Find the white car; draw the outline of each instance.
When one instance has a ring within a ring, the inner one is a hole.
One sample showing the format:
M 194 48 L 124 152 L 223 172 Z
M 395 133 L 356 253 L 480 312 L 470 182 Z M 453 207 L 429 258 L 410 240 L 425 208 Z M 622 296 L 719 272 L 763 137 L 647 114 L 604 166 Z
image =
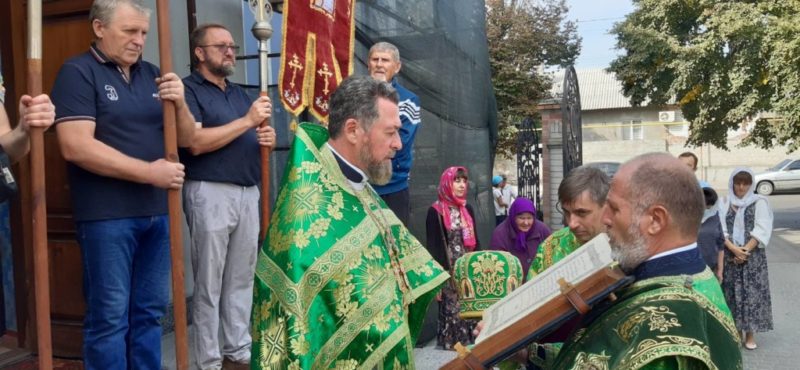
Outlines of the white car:
M 771 195 L 774 191 L 791 190 L 800 190 L 800 159 L 785 159 L 773 167 L 768 169 L 764 172 L 756 174 L 754 180 L 756 187 L 756 193 L 763 195 Z

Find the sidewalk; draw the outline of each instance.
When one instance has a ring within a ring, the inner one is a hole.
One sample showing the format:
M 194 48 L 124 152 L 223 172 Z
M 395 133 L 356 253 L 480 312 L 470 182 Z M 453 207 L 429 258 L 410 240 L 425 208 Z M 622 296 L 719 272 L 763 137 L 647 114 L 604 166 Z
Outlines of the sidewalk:
M 774 331 L 756 335 L 759 348 L 753 351 L 742 349 L 745 370 L 787 370 L 800 368 L 800 321 L 796 314 L 800 305 L 800 289 L 796 288 L 800 275 L 800 230 L 775 229 L 768 250 L 768 257 L 774 321 Z M 435 349 L 435 341 L 422 348 L 417 348 L 414 352 L 417 370 L 435 370 L 455 357 L 455 352 Z M 174 338 L 172 334 L 162 338 L 164 369 L 175 369 L 174 354 Z

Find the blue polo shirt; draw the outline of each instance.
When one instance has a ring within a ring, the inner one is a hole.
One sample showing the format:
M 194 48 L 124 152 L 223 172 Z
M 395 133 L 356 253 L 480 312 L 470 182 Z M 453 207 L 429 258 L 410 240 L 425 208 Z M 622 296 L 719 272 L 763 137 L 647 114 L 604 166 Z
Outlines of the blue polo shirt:
M 95 121 L 95 138 L 128 156 L 150 162 L 164 157 L 164 144 L 162 110 L 155 81 L 160 74 L 158 67 L 141 60 L 130 67 L 130 81 L 125 77 L 120 67 L 104 55 L 93 45 L 87 52 L 68 59 L 61 67 L 55 81 L 51 98 L 56 107 L 56 124 L 77 120 Z M 88 171 L 72 163 L 68 163 L 68 172 L 75 221 L 87 221 L 162 215 L 167 213 L 166 191 L 152 186 L 99 175 Z
M 194 156 L 187 150 L 182 150 L 181 159 L 186 167 L 186 178 L 192 180 L 230 183 L 242 186 L 253 186 L 259 184 L 261 179 L 260 151 L 255 128 L 248 130 L 218 150 Z M 226 90 L 207 80 L 199 72 L 195 71 L 184 79 L 186 102 L 196 121 L 202 123 L 203 128 L 223 126 L 246 115 L 254 100 L 239 86 L 226 80 Z

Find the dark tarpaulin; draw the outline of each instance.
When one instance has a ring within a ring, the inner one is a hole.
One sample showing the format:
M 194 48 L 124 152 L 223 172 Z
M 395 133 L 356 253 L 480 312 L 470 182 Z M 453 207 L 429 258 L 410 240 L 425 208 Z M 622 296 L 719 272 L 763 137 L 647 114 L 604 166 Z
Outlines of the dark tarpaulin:
M 475 209 L 478 220 L 478 236 L 482 246 L 487 246 L 494 226 L 494 211 L 491 196 L 491 182 L 494 148 L 496 140 L 496 107 L 491 81 L 485 30 L 485 5 L 483 0 L 429 0 L 409 1 L 387 0 L 365 0 L 356 2 L 355 74 L 367 74 L 366 62 L 369 47 L 379 41 L 389 41 L 400 49 L 402 68 L 398 77 L 401 84 L 419 96 L 422 104 L 422 122 L 416 137 L 410 185 L 411 201 L 411 230 L 424 244 L 426 211 L 436 198 L 438 181 L 444 169 L 450 166 L 459 165 L 467 167 L 470 175 L 469 202 Z M 272 197 L 276 196 L 291 137 L 288 128 L 292 119 L 278 103 L 275 107 L 272 122 L 278 133 L 278 147 L 273 154 Z M 270 95 L 274 102 L 279 101 L 277 86 L 271 86 Z M 256 96 L 259 90 L 248 85 L 248 92 Z M 300 118 L 307 121 L 310 114 Z
M 491 195 L 491 182 L 494 144 L 496 133 L 496 109 L 492 87 L 485 30 L 485 5 L 483 0 L 430 0 L 412 1 L 379 0 L 356 2 L 356 74 L 367 74 L 366 64 L 369 47 L 380 41 L 387 41 L 397 46 L 400 51 L 402 66 L 398 79 L 401 84 L 420 97 L 422 108 L 422 122 L 416 137 L 410 183 L 411 213 L 410 229 L 424 244 L 426 211 L 436 199 L 439 177 L 445 168 L 456 165 L 468 167 L 470 178 L 468 201 L 475 209 L 478 220 L 478 235 L 482 246 L 487 246 L 494 226 L 494 210 Z
M 477 221 L 477 234 L 483 248 L 488 246 L 495 223 L 491 181 L 497 130 L 496 107 L 491 81 L 485 25 L 485 5 L 483 0 L 426 0 L 414 1 L 380 0 L 373 1 L 366 0 L 356 2 L 356 74 L 365 74 L 369 47 L 377 42 L 386 41 L 396 45 L 400 52 L 402 67 L 398 77 L 400 83 L 420 97 L 422 109 L 422 119 L 414 145 L 414 160 L 410 177 L 411 215 L 409 229 L 424 245 L 426 212 L 437 197 L 437 187 L 441 173 L 449 166 L 460 165 L 469 170 L 469 186 L 468 201 L 475 209 Z M 422 344 L 434 338 L 438 306 L 434 303 L 430 308 L 418 342 Z
M 410 184 L 411 207 L 410 230 L 421 242 L 425 243 L 425 221 L 427 210 L 437 198 L 437 189 L 440 175 L 447 167 L 458 165 L 466 167 L 469 172 L 469 202 L 476 211 L 478 237 L 482 247 L 487 248 L 494 226 L 494 211 L 491 188 L 491 181 L 497 130 L 496 107 L 491 81 L 485 26 L 485 4 L 483 0 L 425 0 L 411 1 L 389 0 L 364 0 L 356 2 L 355 74 L 367 75 L 366 63 L 369 47 L 380 41 L 386 41 L 398 46 L 403 66 L 398 77 L 401 84 L 420 97 L 422 108 L 422 122 L 416 136 Z M 291 118 L 280 105 L 275 105 L 272 122 L 277 131 L 278 146 L 272 157 L 272 182 L 271 197 L 276 197 L 291 138 L 289 128 Z M 430 310 L 419 342 L 427 342 L 435 334 L 437 309 L 435 303 Z M 277 86 L 271 86 L 270 95 L 273 102 L 279 101 Z M 259 89 L 248 86 L 248 92 L 256 96 Z M 299 120 L 308 120 L 309 114 Z

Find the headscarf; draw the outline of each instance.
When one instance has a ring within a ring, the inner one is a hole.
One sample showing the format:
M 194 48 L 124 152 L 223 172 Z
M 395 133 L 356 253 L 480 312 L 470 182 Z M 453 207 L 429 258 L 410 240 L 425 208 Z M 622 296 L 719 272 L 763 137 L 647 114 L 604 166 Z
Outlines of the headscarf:
M 727 230 L 727 223 L 723 222 L 723 231 L 731 236 L 732 240 L 735 244 L 740 246 L 745 244 L 745 223 L 744 216 L 747 207 L 759 200 L 766 200 L 763 196 L 756 194 L 754 190 L 756 186 L 754 173 L 749 168 L 739 167 L 732 172 L 729 181 L 729 194 L 725 202 L 721 203 L 721 210 L 720 214 L 725 215 L 732 205 L 737 207 L 733 224 L 733 230 Z M 743 198 L 739 198 L 734 191 L 734 177 L 741 172 L 748 173 L 753 181 Z
M 536 213 L 536 209 L 533 203 L 528 199 L 523 197 L 519 197 L 512 203 L 507 220 L 511 228 L 516 235 L 516 242 L 515 246 L 517 251 L 524 251 L 528 248 L 527 243 L 528 238 L 538 232 L 537 230 Z M 516 217 L 523 213 L 530 213 L 534 218 L 534 222 L 530 229 L 526 232 L 519 230 L 516 221 Z
M 441 215 L 444 220 L 444 225 L 447 230 L 451 230 L 450 207 L 458 208 L 462 222 L 462 232 L 464 247 L 469 251 L 474 250 L 477 244 L 474 228 L 474 223 L 472 218 L 466 208 L 466 196 L 468 189 L 468 183 L 463 197 L 456 197 L 453 191 L 452 185 L 456 178 L 456 174 L 460 169 L 467 175 L 467 169 L 463 167 L 455 166 L 447 169 L 442 173 L 438 189 L 438 200 L 433 204 L 433 208 Z

